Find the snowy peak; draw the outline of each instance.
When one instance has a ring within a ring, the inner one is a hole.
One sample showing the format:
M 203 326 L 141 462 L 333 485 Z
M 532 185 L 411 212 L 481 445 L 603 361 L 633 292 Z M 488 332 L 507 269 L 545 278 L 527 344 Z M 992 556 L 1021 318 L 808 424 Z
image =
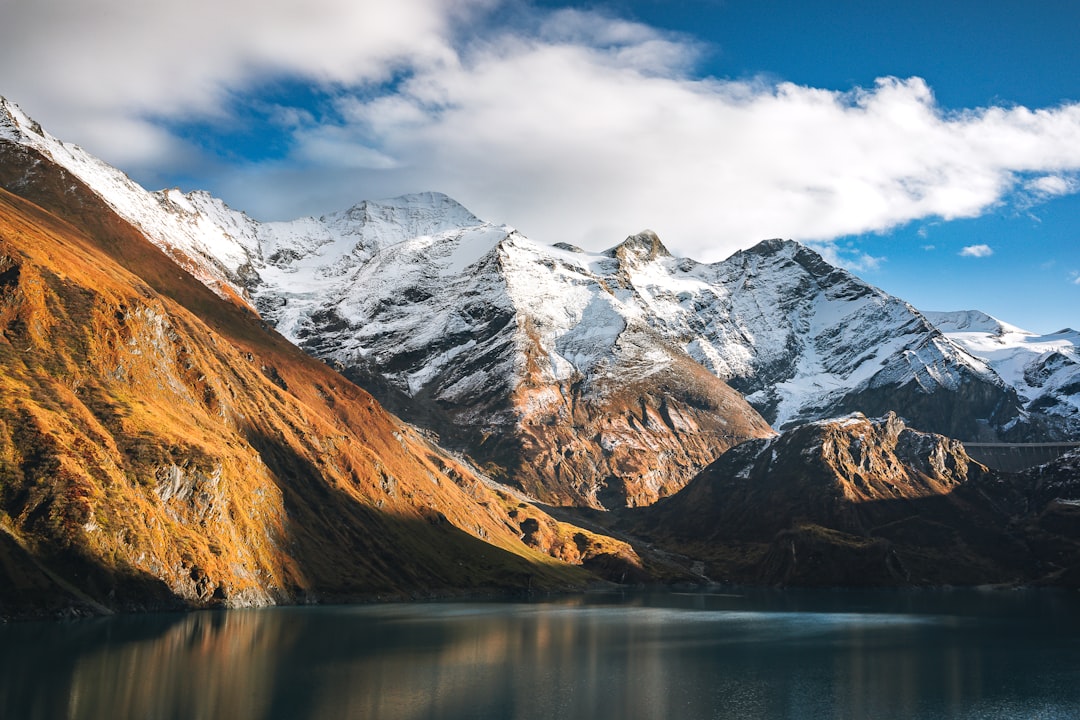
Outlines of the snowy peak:
M 923 315 L 934 325 L 944 333 L 971 332 L 987 334 L 1000 337 L 1007 335 L 1035 335 L 1020 328 L 1004 322 L 985 313 L 977 310 L 966 310 L 964 311 L 944 312 L 924 311 Z
M 416 237 L 437 235 L 467 227 L 485 224 L 462 205 L 444 194 L 436 192 L 425 192 L 382 200 L 365 200 L 343 212 L 329 215 L 319 219 L 328 226 L 341 229 L 347 233 L 376 238 L 383 244 L 390 244 Z
M 27 133 L 41 137 L 45 137 L 45 133 L 41 126 L 26 115 L 18 105 L 0 95 L 0 138 L 6 138 L 19 143 Z
M 722 262 L 698 269 L 693 273 L 726 290 L 707 305 L 702 298 L 694 300 L 696 321 L 705 321 L 705 331 L 687 347 L 696 358 L 742 392 L 778 430 L 822 417 L 858 411 L 877 416 L 894 409 L 916 427 L 970 439 L 979 432 L 980 419 L 997 428 L 1020 413 L 1002 382 L 988 366 L 948 340 L 907 303 L 828 263 L 820 254 L 794 241 L 767 240 Z
M 151 241 L 197 279 L 223 297 L 245 305 L 244 285 L 236 270 L 248 263 L 253 234 L 251 228 L 254 222 L 242 214 L 231 210 L 205 193 L 196 193 L 186 196 L 177 189 L 152 194 L 123 173 L 87 153 L 76 145 L 60 141 L 47 133 L 15 105 L 5 100 L 0 113 L 0 144 L 6 141 L 35 153 L 62 168 L 83 183 L 122 218 L 137 228 Z
M 619 260 L 623 263 L 633 263 L 650 262 L 660 258 L 673 257 L 654 231 L 646 229 L 639 233 L 631 236 L 618 245 L 603 253 L 608 256 Z
M 860 295 L 870 293 L 884 294 L 847 271 L 828 262 L 816 251 L 796 241 L 777 239 L 764 240 L 749 249 L 738 252 L 725 262 L 735 264 L 741 261 L 744 266 L 755 268 L 767 267 L 781 269 L 787 267 L 792 269 L 800 268 L 806 279 L 811 280 L 820 287 L 832 287 L 835 293 L 842 286 L 845 293 L 855 292 Z
M 1051 436 L 1066 438 L 1080 434 L 1080 333 L 1067 329 L 1059 332 L 1041 336 L 1001 321 L 980 311 L 960 311 L 956 312 L 928 312 L 924 315 L 954 343 L 988 364 L 1008 384 L 1015 389 L 1027 412 L 1036 413 L 1049 420 L 1048 431 Z

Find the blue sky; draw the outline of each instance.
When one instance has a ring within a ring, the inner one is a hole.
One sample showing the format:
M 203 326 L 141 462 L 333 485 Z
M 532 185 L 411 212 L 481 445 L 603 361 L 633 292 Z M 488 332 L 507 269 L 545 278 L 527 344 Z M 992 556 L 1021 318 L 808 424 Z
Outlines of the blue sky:
M 431 189 L 449 193 L 485 219 L 512 224 L 539 242 L 567 241 L 601 250 L 646 227 L 656 230 L 675 253 L 711 262 L 767 237 L 791 237 L 808 243 L 862 277 L 925 310 L 978 309 L 1040 333 L 1080 324 L 1080 66 L 1080 4 L 1058 0 L 1035 2 L 779 2 L 740 0 L 614 0 L 586 3 L 509 0 L 305 0 L 189 0 L 184 3 L 133 3 L 128 0 L 0 0 L 0 93 L 15 101 L 58 137 L 78 143 L 151 188 L 205 189 L 259 219 L 281 219 L 340 210 L 360 200 Z

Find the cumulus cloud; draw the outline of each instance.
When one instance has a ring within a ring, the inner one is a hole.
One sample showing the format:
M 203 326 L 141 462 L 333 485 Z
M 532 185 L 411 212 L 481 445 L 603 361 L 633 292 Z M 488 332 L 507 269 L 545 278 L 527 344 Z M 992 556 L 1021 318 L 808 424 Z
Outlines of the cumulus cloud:
M 603 248 L 644 227 L 655 228 L 673 250 L 704 260 L 719 259 L 766 236 L 818 241 L 894 227 L 919 218 L 974 217 L 1020 193 L 1043 199 L 1080 191 L 1080 104 L 1047 109 L 995 107 L 956 113 L 941 110 L 927 84 L 919 78 L 882 78 L 872 87 L 840 92 L 785 83 L 698 78 L 692 73 L 701 49 L 688 38 L 594 12 L 522 10 L 510 26 L 483 15 L 497 0 L 399 0 L 395 3 L 318 0 L 301 4 L 239 2 L 132 3 L 127 0 L 89 0 L 79 3 L 43 0 L 17 4 L 15 18 L 0 30 L 0 87 L 61 137 L 93 137 L 92 150 L 109 158 L 182 158 L 190 148 L 161 130 L 159 119 L 227 115 L 231 101 L 273 77 L 303 78 L 332 99 L 328 116 L 316 118 L 299 108 L 279 110 L 291 127 L 292 152 L 285 158 L 221 171 L 211 188 L 258 217 L 276 219 L 338 209 L 361 199 L 434 188 L 451 194 L 487 220 L 512 223 L 537 240 Z M 108 130 L 114 120 L 143 131 L 129 136 Z M 850 256 L 848 266 L 873 267 L 879 259 Z M 460 19 L 469 15 L 485 19 L 469 33 Z
M 807 244 L 817 252 L 829 263 L 856 273 L 874 272 L 880 269 L 883 263 L 887 261 L 887 257 L 879 256 L 873 256 L 861 250 L 853 244 L 839 244 L 831 241 L 819 242 L 812 241 Z
M 983 258 L 993 255 L 993 249 L 989 246 L 985 244 L 977 244 L 975 245 L 967 246 L 962 249 L 959 254 L 960 256 L 965 257 Z
M 1050 197 L 1056 196 L 1060 196 L 1077 192 L 1080 188 L 1080 184 L 1075 178 L 1058 175 L 1045 175 L 1031 180 L 1026 183 L 1026 188 L 1030 191 L 1039 195 Z

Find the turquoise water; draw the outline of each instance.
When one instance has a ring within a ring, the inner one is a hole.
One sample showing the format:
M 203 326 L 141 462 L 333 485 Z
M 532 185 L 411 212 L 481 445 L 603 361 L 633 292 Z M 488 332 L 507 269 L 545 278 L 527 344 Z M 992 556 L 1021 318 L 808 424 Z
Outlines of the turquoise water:
M 460 718 L 480 719 L 587 718 L 1080 718 L 1080 594 L 1045 591 L 859 592 L 735 591 L 728 593 L 595 594 L 543 602 L 461 602 L 268 609 L 0 625 L 0 717 L 31 720 L 38 718 L 221 718 L 225 719 Z

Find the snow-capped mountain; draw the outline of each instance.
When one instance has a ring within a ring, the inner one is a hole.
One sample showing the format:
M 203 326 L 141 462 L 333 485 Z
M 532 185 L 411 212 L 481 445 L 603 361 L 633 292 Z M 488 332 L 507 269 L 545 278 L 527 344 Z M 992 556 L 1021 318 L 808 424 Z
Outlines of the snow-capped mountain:
M 1064 432 L 1063 437 L 1076 437 L 1080 432 L 1080 332 L 1067 328 L 1048 335 L 1038 335 L 1009 324 L 978 311 L 926 312 L 925 316 L 951 340 L 991 366 L 1005 382 L 1015 388 L 1026 410 L 1034 416 L 1045 416 L 1051 420 L 1049 431 Z
M 247 304 L 289 339 L 372 390 L 391 410 L 427 427 L 549 502 L 643 505 L 680 488 L 703 464 L 742 439 L 771 435 L 768 425 L 728 385 L 738 390 L 777 429 L 856 411 L 875 416 L 894 410 L 914 427 L 965 439 L 1025 435 L 1030 418 L 1016 392 L 989 363 L 950 339 L 910 305 L 865 283 L 794 241 L 768 240 L 715 265 L 672 256 L 654 233 L 644 231 L 601 253 L 535 243 L 510 226 L 486 223 L 443 194 L 425 193 L 384 201 L 366 201 L 340 213 L 288 222 L 259 223 L 205 193 L 147 192 L 115 169 L 50 136 L 11 104 L 0 100 L 0 137 L 48 156 L 96 190 L 107 203 L 217 293 Z
M 743 439 L 772 434 L 767 425 L 738 394 L 693 361 L 678 344 L 657 331 L 626 280 L 625 253 L 595 254 L 537 245 L 510 227 L 481 222 L 446 196 L 431 193 L 378 202 L 366 202 L 321 222 L 338 233 L 336 241 L 319 243 L 315 238 L 285 246 L 285 226 L 274 227 L 277 242 L 250 293 L 266 320 L 310 352 L 341 366 L 348 375 L 379 392 L 381 399 L 402 414 L 437 430 L 444 437 L 547 500 L 604 506 L 646 504 L 679 488 L 706 460 Z
M 74 145 L 55 138 L 29 117 L 14 103 L 0 96 L 0 141 L 6 140 L 14 147 L 28 148 L 38 152 L 85 183 L 122 217 L 135 226 L 186 270 L 221 296 L 241 300 L 243 283 L 229 268 L 239 268 L 257 248 L 253 235 L 254 221 L 227 208 L 224 203 L 204 192 L 196 192 L 185 195 L 176 190 L 149 192 L 121 172 Z
M 550 253 L 509 228 L 483 222 L 446 196 L 430 193 L 381 202 L 364 202 L 342 213 L 284 223 L 259 223 L 204 193 L 148 192 L 82 150 L 51 137 L 12 104 L 4 102 L 0 137 L 47 157 L 95 190 L 113 209 L 217 293 L 256 307 L 266 321 L 311 353 L 338 366 L 406 418 L 434 429 L 447 441 L 468 450 L 496 475 L 504 475 L 546 501 L 604 506 L 644 504 L 671 493 L 723 450 L 748 438 L 772 435 L 769 426 L 738 394 L 620 306 L 620 300 L 595 288 L 598 276 L 576 260 L 560 264 Z

